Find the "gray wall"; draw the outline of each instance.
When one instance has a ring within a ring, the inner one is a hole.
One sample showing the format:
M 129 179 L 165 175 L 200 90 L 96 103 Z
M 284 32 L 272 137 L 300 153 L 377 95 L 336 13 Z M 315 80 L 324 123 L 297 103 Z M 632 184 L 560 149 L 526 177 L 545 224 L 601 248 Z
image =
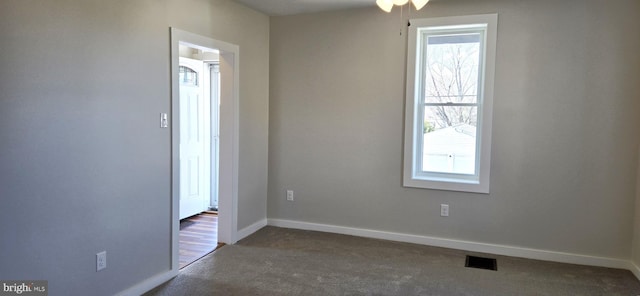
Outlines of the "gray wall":
M 266 218 L 268 105 L 268 17 L 233 2 L 226 1 L 142 0 L 131 1 L 73 0 L 2 0 L 0 4 L 0 233 L 0 279 L 49 279 L 50 295 L 110 295 L 170 269 L 170 129 L 159 129 L 159 113 L 170 111 L 169 27 L 173 27 L 240 45 L 240 110 L 239 229 Z M 103 250 L 108 252 L 107 270 L 95 273 L 95 254 Z
M 401 186 L 406 42 L 406 35 L 399 36 L 400 29 L 406 30 L 397 10 L 387 15 L 376 8 L 271 18 L 269 173 L 268 217 L 539 249 L 624 259 L 631 257 L 639 137 L 640 53 L 640 2 L 633 0 L 514 1 L 510 0 L 434 0 L 418 13 L 412 12 L 412 18 L 489 13 L 499 13 L 490 195 L 406 188 Z M 439 217 L 440 203 L 450 204 L 450 218 Z M 285 189 L 295 190 L 295 202 L 286 202 Z

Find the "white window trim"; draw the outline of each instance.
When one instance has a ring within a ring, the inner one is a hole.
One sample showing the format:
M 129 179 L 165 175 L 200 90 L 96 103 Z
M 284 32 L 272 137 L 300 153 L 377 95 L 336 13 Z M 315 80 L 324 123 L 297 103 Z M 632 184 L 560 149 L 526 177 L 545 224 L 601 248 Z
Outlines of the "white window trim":
M 410 22 L 408 43 L 405 124 L 403 186 L 409 187 L 481 193 L 489 193 L 490 185 L 491 142 L 492 120 L 493 98 L 497 35 L 498 14 L 486 14 L 484 15 L 476 15 L 418 19 L 412 19 Z M 416 159 L 422 151 L 417 151 L 419 138 L 416 129 L 422 126 L 420 114 L 418 107 L 422 107 L 421 100 L 417 99 L 419 92 L 417 88 L 419 76 L 416 65 L 420 60 L 420 29 L 427 27 L 439 27 L 469 25 L 486 24 L 484 55 L 482 62 L 484 66 L 484 75 L 478 99 L 480 106 L 478 112 L 478 120 L 480 127 L 477 138 L 479 142 L 476 160 L 477 169 L 475 177 L 470 179 L 468 175 L 446 174 L 438 174 L 432 173 L 426 175 L 418 173 Z

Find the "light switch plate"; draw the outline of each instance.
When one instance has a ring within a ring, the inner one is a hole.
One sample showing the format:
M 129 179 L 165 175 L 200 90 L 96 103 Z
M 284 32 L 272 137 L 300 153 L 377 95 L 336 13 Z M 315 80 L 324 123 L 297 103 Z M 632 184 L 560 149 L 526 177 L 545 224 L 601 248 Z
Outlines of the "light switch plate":
M 161 113 L 160 116 L 160 127 L 163 128 L 167 128 L 168 126 L 168 114 L 166 113 Z

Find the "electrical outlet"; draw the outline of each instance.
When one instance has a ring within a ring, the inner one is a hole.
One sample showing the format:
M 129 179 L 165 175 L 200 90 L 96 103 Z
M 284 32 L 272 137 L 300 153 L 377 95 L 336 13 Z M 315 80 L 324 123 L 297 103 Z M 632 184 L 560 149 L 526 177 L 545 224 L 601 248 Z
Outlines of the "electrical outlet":
M 441 204 L 441 211 L 440 215 L 443 217 L 448 217 L 449 215 L 449 205 L 447 204 Z
M 294 201 L 294 199 L 293 190 L 287 190 L 286 195 L 287 201 Z
M 100 271 L 106 268 L 107 266 L 107 257 L 106 251 L 103 251 L 96 254 L 96 271 Z

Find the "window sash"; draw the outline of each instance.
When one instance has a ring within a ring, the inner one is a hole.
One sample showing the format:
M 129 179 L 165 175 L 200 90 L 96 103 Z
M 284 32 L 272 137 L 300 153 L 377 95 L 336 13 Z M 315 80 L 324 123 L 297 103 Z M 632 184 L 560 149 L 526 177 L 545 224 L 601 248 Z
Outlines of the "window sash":
M 464 143 L 460 143 L 451 150 L 439 150 L 437 145 L 432 147 L 442 153 L 446 153 L 448 157 L 447 161 L 451 172 L 447 172 L 440 170 L 431 170 L 425 169 L 425 161 L 424 157 L 427 149 L 424 144 L 426 140 L 424 136 L 430 133 L 424 133 L 424 124 L 425 120 L 424 111 L 425 108 L 419 108 L 422 112 L 417 119 L 421 119 L 417 125 L 415 130 L 416 138 L 418 139 L 415 160 L 415 165 L 414 174 L 419 177 L 426 178 L 433 174 L 436 178 L 452 178 L 452 177 L 471 180 L 477 180 L 479 172 L 479 159 L 480 153 L 479 149 L 480 135 L 477 126 L 473 139 L 474 145 L 472 158 L 474 162 L 472 172 L 464 172 L 464 165 L 460 166 L 464 161 L 464 157 L 471 157 L 462 153 L 455 153 L 464 150 Z M 479 110 L 478 106 L 471 106 L 473 113 L 477 119 Z M 445 107 L 452 107 L 450 104 Z
M 485 39 L 486 25 L 473 25 L 473 29 L 451 27 L 447 28 L 419 28 L 419 38 L 418 42 L 421 46 L 419 50 L 420 61 L 416 76 L 420 78 L 417 83 L 419 100 L 416 103 L 418 107 L 415 122 L 416 126 L 414 130 L 416 141 L 415 145 L 414 166 L 413 172 L 414 178 L 429 180 L 467 182 L 474 183 L 478 182 L 480 169 L 481 141 L 482 120 L 481 116 L 482 112 L 482 91 L 484 67 L 484 54 L 486 45 Z M 477 107 L 477 117 L 474 154 L 474 169 L 472 174 L 451 172 L 429 171 L 424 169 L 424 135 L 423 131 L 424 125 L 424 111 L 426 106 Z M 475 103 L 458 103 L 454 102 L 438 103 L 426 102 L 427 94 L 426 95 L 427 85 L 426 87 L 429 47 L 429 38 L 434 36 L 441 37 L 467 35 L 478 34 L 479 36 L 478 69 L 475 96 L 476 98 Z

